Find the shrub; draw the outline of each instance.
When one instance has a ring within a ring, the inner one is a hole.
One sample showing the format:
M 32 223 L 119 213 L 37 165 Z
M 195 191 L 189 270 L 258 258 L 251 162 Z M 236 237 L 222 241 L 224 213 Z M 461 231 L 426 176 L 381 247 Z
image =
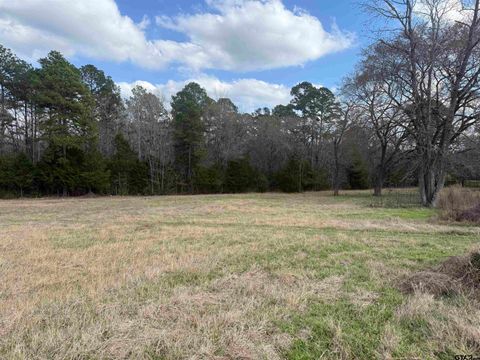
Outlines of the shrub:
M 328 172 L 324 169 L 318 169 L 320 170 L 313 171 L 313 175 L 312 180 L 311 187 L 306 187 L 306 190 L 310 190 L 317 191 L 327 190 L 331 189 L 331 185 L 329 179 Z
M 24 153 L 19 153 L 21 154 L 7 156 L 0 159 L 0 188 L 1 192 L 0 197 L 8 197 L 23 196 L 25 192 L 30 193 L 32 189 L 34 180 L 34 166 Z
M 258 171 L 256 171 L 255 177 L 255 181 L 256 189 L 258 192 L 263 193 L 269 190 L 269 182 L 266 176 L 262 173 Z
M 324 190 L 329 188 L 328 178 L 326 173 L 323 169 L 317 170 L 313 170 L 309 162 L 307 161 L 302 161 L 292 157 L 289 160 L 283 169 L 282 169 L 276 174 L 275 179 L 278 184 L 278 186 L 282 191 L 291 193 L 295 192 Z
M 198 166 L 196 170 L 194 182 L 196 190 L 196 192 L 203 193 L 218 193 L 222 191 L 224 180 L 223 172 L 220 166 L 215 165 L 208 167 L 202 166 Z
M 276 179 L 279 187 L 281 191 L 289 193 L 298 192 L 303 191 L 303 187 L 304 183 L 303 178 L 303 172 L 301 169 L 303 164 L 295 159 L 291 158 L 283 169 L 276 174 Z
M 118 195 L 136 195 L 146 193 L 148 188 L 148 165 L 144 162 L 138 160 L 137 154 L 133 151 L 125 138 L 119 133 L 115 138 L 115 155 L 110 159 L 109 166 L 111 181 L 112 193 Z
M 369 174 L 368 169 L 366 164 L 358 152 L 354 152 L 352 162 L 350 166 L 348 167 L 347 172 L 348 180 L 350 187 L 350 189 L 354 190 L 358 190 L 367 189 L 370 187 L 369 178 Z
M 458 221 L 466 221 L 471 222 L 480 223 L 480 204 L 476 206 L 459 214 L 456 219 Z
M 248 158 L 241 158 L 243 159 L 232 160 L 227 163 L 225 174 L 225 191 L 231 193 L 241 193 L 249 191 L 255 190 L 256 187 L 254 182 L 255 178 L 255 171 L 252 167 Z
M 442 190 L 438 199 L 437 206 L 440 210 L 442 219 L 460 221 L 470 219 L 464 218 L 474 213 L 476 208 L 480 205 L 480 192 L 458 186 L 452 186 Z

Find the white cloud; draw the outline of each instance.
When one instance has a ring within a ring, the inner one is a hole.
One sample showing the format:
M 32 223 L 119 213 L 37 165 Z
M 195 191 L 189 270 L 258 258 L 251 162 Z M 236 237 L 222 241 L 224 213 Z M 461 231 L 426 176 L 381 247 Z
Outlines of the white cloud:
M 352 36 L 342 32 L 334 26 L 331 32 L 326 31 L 318 19 L 300 9 L 288 10 L 280 0 L 205 0 L 211 11 L 190 15 L 181 15 L 171 18 L 157 16 L 157 23 L 186 35 L 187 41 L 181 42 L 164 39 L 146 39 L 145 30 L 151 23 L 147 15 L 137 24 L 129 17 L 121 14 L 114 0 L 0 0 L 0 38 L 3 45 L 10 47 L 24 57 L 34 59 L 44 55 L 51 49 L 59 50 L 69 56 L 78 54 L 92 58 L 122 62 L 129 61 L 146 68 L 163 69 L 173 64 L 197 70 L 211 68 L 240 71 L 266 69 L 303 64 L 332 52 L 343 50 L 352 44 Z
M 99 59 L 107 59 L 119 61 L 131 60 L 142 63 L 140 55 L 145 53 L 148 49 L 143 32 L 129 17 L 121 15 L 114 0 L 86 0 L 76 1 L 54 0 L 23 0 L 19 1 L 5 0 L 0 0 L 0 35 L 5 45 L 10 46 L 15 50 L 20 49 L 24 56 L 33 56 L 39 53 L 44 54 L 53 48 L 69 55 L 77 53 Z M 12 24 L 14 28 L 21 29 L 22 37 L 17 36 L 18 30 L 11 28 Z
M 144 15 L 140 23 L 138 23 L 138 25 L 139 29 L 144 30 L 148 28 L 151 24 L 151 22 L 150 18 L 146 15 Z
M 158 96 L 163 97 L 167 103 L 171 100 L 171 96 L 175 94 L 191 81 L 196 82 L 205 88 L 210 97 L 216 99 L 224 97 L 228 97 L 239 107 L 240 111 L 251 112 L 258 108 L 267 106 L 271 108 L 279 104 L 286 104 L 291 100 L 290 89 L 283 85 L 269 83 L 255 79 L 240 79 L 229 82 L 225 82 L 211 76 L 205 75 L 201 75 L 197 77 L 183 81 L 169 81 L 163 84 L 153 84 L 143 81 L 137 81 L 133 83 L 127 83 L 123 82 L 119 83 L 123 97 L 128 98 L 134 86 L 139 85 Z
M 312 16 L 305 11 L 297 8 L 292 12 L 284 6 L 281 0 L 207 0 L 207 4 L 214 9 L 217 13 L 201 13 L 193 15 L 182 15 L 172 18 L 163 16 L 156 18 L 157 25 L 180 32 L 188 36 L 191 42 L 199 46 L 206 55 L 203 67 L 213 67 L 228 70 L 251 70 L 266 69 L 303 64 L 308 61 L 317 59 L 327 54 L 343 50 L 351 46 L 353 39 L 351 34 L 343 33 L 334 25 L 331 32 L 327 32 L 317 18 Z
M 464 21 L 469 15 L 469 11 L 465 11 L 462 0 L 419 0 L 415 5 L 415 9 L 416 13 L 422 17 L 429 17 L 431 14 L 433 8 L 434 10 L 434 15 L 440 17 L 444 21 L 450 22 L 455 21 Z

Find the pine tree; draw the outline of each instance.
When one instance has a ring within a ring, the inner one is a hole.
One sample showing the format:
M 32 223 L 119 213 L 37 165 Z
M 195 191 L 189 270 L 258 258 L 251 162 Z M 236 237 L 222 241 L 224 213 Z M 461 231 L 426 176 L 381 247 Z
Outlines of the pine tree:
M 255 182 L 256 176 L 256 172 L 251 166 L 248 158 L 241 158 L 243 159 L 233 160 L 229 161 L 227 165 L 225 177 L 225 191 L 233 193 L 240 193 L 252 190 L 254 190 L 256 186 Z
M 0 158 L 0 188 L 11 196 L 13 195 L 22 197 L 26 193 L 31 192 L 33 186 L 34 176 L 34 167 L 30 160 L 25 153 L 21 153 L 17 154 L 13 154 Z
M 369 183 L 369 174 L 367 166 L 358 151 L 354 150 L 352 156 L 352 162 L 347 171 L 350 188 L 356 190 L 364 189 L 368 189 L 370 184 Z
M 195 83 L 189 83 L 184 89 L 172 97 L 172 110 L 174 118 L 173 124 L 174 132 L 175 162 L 183 183 L 181 187 L 186 186 L 193 193 L 193 181 L 197 167 L 204 155 L 204 134 L 205 128 L 202 117 L 204 111 L 208 105 L 212 103 L 205 90 Z
M 111 77 L 105 75 L 103 71 L 98 69 L 92 65 L 85 65 L 80 68 L 82 79 L 92 95 L 94 104 L 93 109 L 93 117 L 98 129 L 98 147 L 102 155 L 106 157 L 112 156 L 114 151 L 114 139 L 118 129 L 120 120 L 124 109 L 124 105 L 120 94 L 120 90 Z
M 39 81 L 37 101 L 42 113 L 41 127 L 44 134 L 43 139 L 48 143 L 48 148 L 44 156 L 42 167 L 43 171 L 43 177 L 52 191 L 61 191 L 65 195 L 70 191 L 77 191 L 81 187 L 82 163 L 85 159 L 84 152 L 95 147 L 96 129 L 93 117 L 93 99 L 89 90 L 84 83 L 80 71 L 66 60 L 59 52 L 51 51 L 46 58 L 40 59 Z
M 115 145 L 115 153 L 110 162 L 109 166 L 112 188 L 112 193 L 116 195 L 134 195 L 143 194 L 146 192 L 148 185 L 148 168 L 146 164 L 138 160 L 138 156 L 131 148 L 129 144 L 120 132 L 116 136 L 114 141 Z

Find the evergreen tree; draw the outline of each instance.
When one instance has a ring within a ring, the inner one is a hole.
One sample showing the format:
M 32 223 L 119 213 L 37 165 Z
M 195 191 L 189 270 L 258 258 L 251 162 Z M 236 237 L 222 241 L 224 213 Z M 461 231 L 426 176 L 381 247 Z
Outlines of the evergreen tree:
M 110 189 L 110 172 L 107 167 L 107 163 L 98 149 L 92 149 L 87 153 L 84 162 L 83 160 L 81 175 L 83 185 L 89 193 L 95 193 L 106 194 Z
M 93 100 L 90 92 L 82 80 L 81 72 L 71 64 L 58 52 L 51 51 L 46 58 L 40 59 L 41 68 L 39 72 L 39 86 L 37 100 L 42 112 L 42 121 L 41 125 L 48 148 L 43 165 L 45 178 L 49 179 L 48 185 L 53 186 L 52 190 L 61 190 L 64 196 L 70 191 L 76 191 L 80 181 L 82 162 L 85 158 L 83 151 L 93 147 L 96 139 L 96 129 L 93 118 Z
M 146 192 L 148 185 L 148 168 L 146 164 L 138 160 L 138 156 L 131 148 L 129 144 L 122 134 L 117 134 L 114 141 L 115 145 L 115 153 L 110 162 L 109 166 L 112 188 L 112 193 L 116 195 L 134 195 L 143 194 Z
M 34 166 L 25 153 L 20 153 L 16 155 L 14 154 L 0 158 L 0 189 L 6 192 L 10 195 L 22 196 L 26 193 L 31 192 L 34 180 Z
M 289 104 L 290 105 L 278 105 L 272 110 L 272 114 L 273 116 L 282 117 L 295 117 L 296 115 L 295 110 L 293 105 Z
M 172 111 L 174 119 L 173 123 L 174 131 L 175 162 L 180 176 L 183 183 L 181 187 L 184 185 L 193 193 L 193 180 L 195 173 L 197 167 L 204 155 L 204 136 L 205 128 L 202 117 L 203 113 L 208 105 L 212 103 L 205 90 L 195 83 L 189 83 L 184 89 L 172 97 Z
M 348 178 L 351 189 L 357 190 L 364 189 L 368 189 L 370 184 L 369 183 L 369 174 L 367 166 L 358 151 L 353 151 L 351 164 L 347 170 Z
M 85 65 L 80 68 L 82 79 L 92 95 L 94 103 L 93 112 L 93 116 L 98 129 L 98 147 L 102 155 L 106 157 L 112 156 L 114 151 L 114 139 L 119 127 L 120 120 L 123 116 L 124 106 L 120 93 L 120 90 L 111 77 L 105 75 L 103 71 L 98 69 L 92 65 Z
M 282 191 L 291 193 L 294 192 L 301 192 L 305 190 L 305 188 L 313 183 L 313 175 L 311 167 L 309 162 L 300 160 L 295 157 L 291 157 L 288 161 L 283 169 L 276 174 L 277 182 L 279 187 Z
M 256 184 L 255 185 L 256 174 L 255 170 L 251 166 L 248 158 L 241 158 L 243 159 L 232 160 L 228 162 L 226 170 L 225 179 L 225 191 L 232 193 L 240 193 L 248 191 L 255 190 Z
M 222 192 L 223 187 L 224 183 L 224 172 L 221 166 L 216 164 L 210 167 L 202 166 L 198 166 L 196 171 L 194 180 L 195 184 L 195 191 L 199 193 L 217 193 Z

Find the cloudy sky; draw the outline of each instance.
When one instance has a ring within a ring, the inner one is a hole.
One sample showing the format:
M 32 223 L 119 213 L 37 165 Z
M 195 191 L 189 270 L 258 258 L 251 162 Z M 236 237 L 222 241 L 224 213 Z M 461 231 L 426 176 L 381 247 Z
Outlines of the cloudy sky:
M 0 42 L 23 58 L 33 62 L 53 49 L 61 51 L 71 61 L 78 66 L 91 63 L 102 69 L 120 85 L 125 95 L 134 84 L 140 84 L 153 92 L 163 95 L 167 100 L 187 82 L 193 80 L 204 86 L 213 98 L 230 97 L 246 112 L 261 106 L 272 106 L 289 101 L 289 89 L 297 83 L 305 80 L 333 88 L 338 85 L 342 77 L 352 70 L 362 46 L 369 40 L 363 28 L 368 20 L 353 0 L 122 0 L 0 0 Z

